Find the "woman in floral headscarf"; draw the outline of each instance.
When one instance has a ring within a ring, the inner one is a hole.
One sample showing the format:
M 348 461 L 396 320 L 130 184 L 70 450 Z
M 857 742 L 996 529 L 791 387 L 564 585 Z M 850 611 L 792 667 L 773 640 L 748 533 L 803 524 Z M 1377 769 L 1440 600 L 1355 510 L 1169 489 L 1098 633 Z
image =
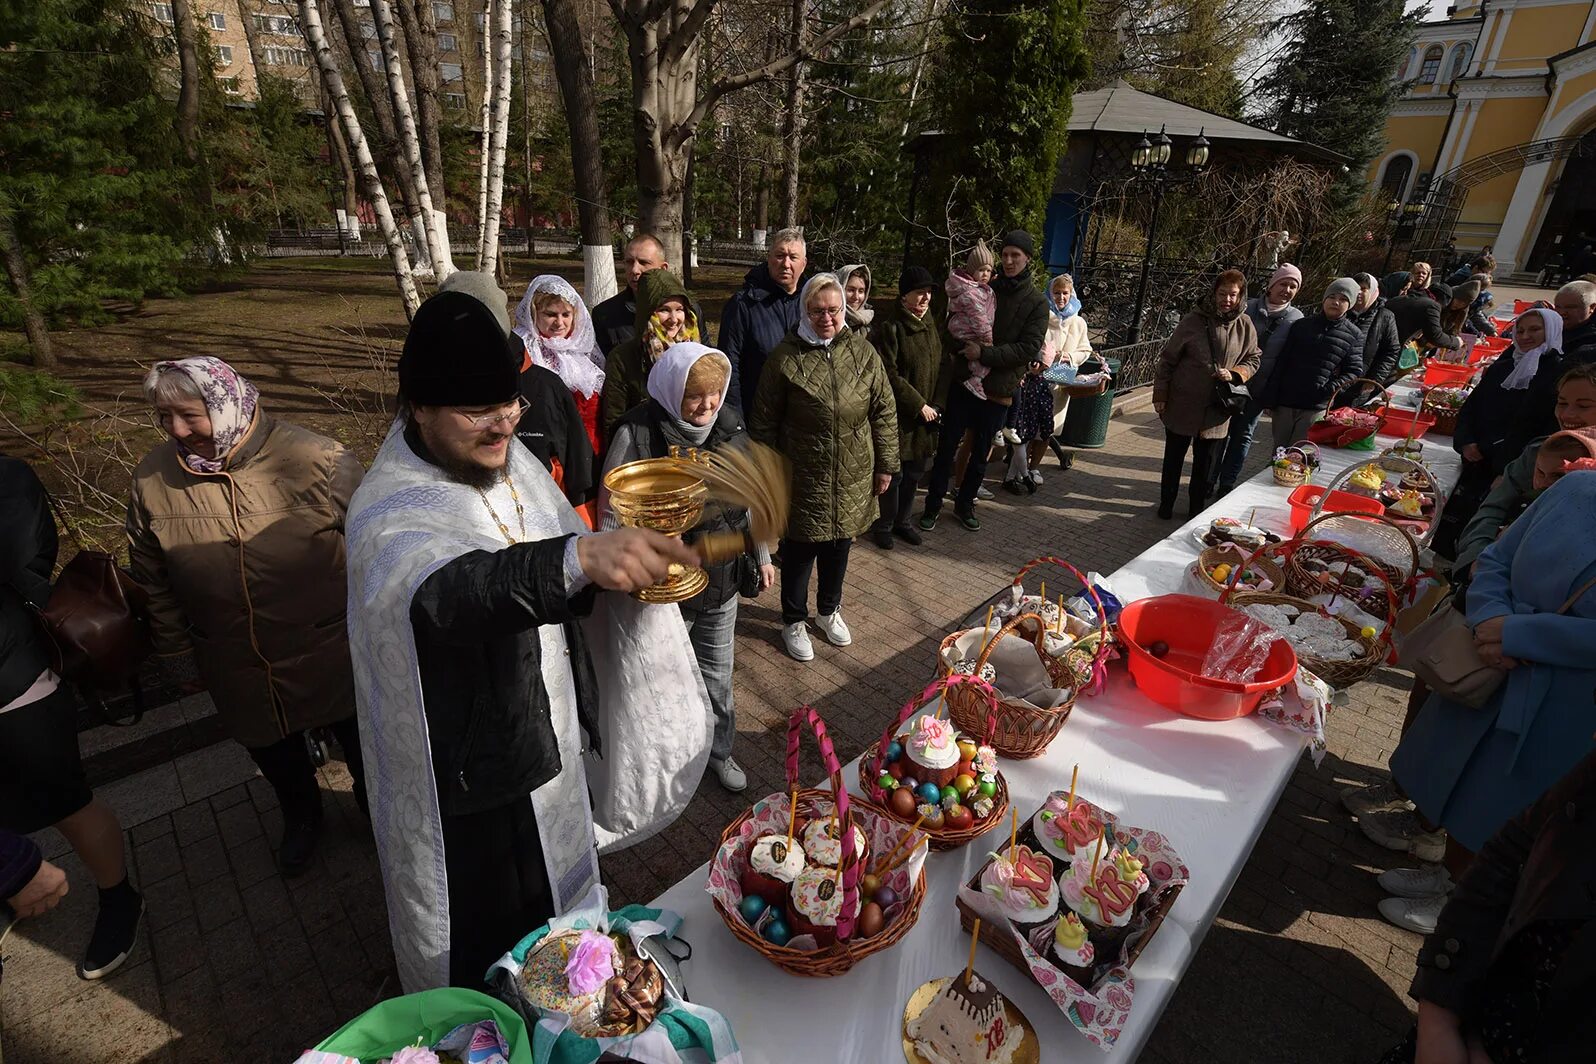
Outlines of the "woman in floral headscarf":
M 345 755 L 362 808 L 365 794 L 346 627 L 344 518 L 363 471 L 355 457 L 337 442 L 264 413 L 255 387 L 219 358 L 199 357 L 156 363 L 143 380 L 144 393 L 168 439 L 148 454 L 133 474 L 127 525 L 132 575 L 149 595 L 149 616 L 154 646 L 172 679 L 185 687 L 208 689 L 224 729 L 246 748 L 279 799 L 285 828 L 277 863 L 286 876 L 309 866 L 322 823 L 321 798 L 304 731 L 329 725 Z
M 596 454 L 604 454 L 600 426 L 600 396 L 605 380 L 605 357 L 597 342 L 595 331 L 589 311 L 570 283 L 558 276 L 546 274 L 533 278 L 517 308 L 514 331 L 524 342 L 527 360 L 522 368 L 538 365 L 555 372 L 570 390 Z

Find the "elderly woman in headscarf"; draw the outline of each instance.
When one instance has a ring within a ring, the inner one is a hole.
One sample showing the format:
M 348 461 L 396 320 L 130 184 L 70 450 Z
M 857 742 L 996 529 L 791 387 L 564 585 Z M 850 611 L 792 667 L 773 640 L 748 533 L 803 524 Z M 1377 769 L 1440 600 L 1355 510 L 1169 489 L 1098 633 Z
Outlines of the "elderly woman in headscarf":
M 845 320 L 848 328 L 864 335 L 868 335 L 875 319 L 875 312 L 869 301 L 873 285 L 872 273 L 866 264 L 850 264 L 842 267 L 835 272 L 838 280 L 843 286 L 845 309 Z
M 840 611 L 848 555 L 853 538 L 869 528 L 878 511 L 874 497 L 885 493 L 899 469 L 898 421 L 893 391 L 880 357 L 863 334 L 846 327 L 843 284 L 832 274 L 821 274 L 810 280 L 801 291 L 801 324 L 775 347 L 761 373 L 750 423 L 751 437 L 782 452 L 793 464 L 793 493 L 788 528 L 781 547 L 781 598 L 784 647 L 795 660 L 811 661 L 814 651 L 807 631 L 809 579 L 818 562 L 817 626 L 832 645 L 848 646 L 853 640 Z
M 545 274 L 532 279 L 516 310 L 514 332 L 523 339 L 526 354 L 523 369 L 535 364 L 556 373 L 570 390 L 595 453 L 603 453 L 600 419 L 600 396 L 605 380 L 605 357 L 599 346 L 589 311 L 569 282 L 556 275 Z
M 127 525 L 132 576 L 147 593 L 153 644 L 180 683 L 191 668 L 213 699 L 219 719 L 229 735 L 244 746 L 278 796 L 284 822 L 278 865 L 286 876 L 309 866 L 322 823 L 322 802 L 304 731 L 331 726 L 355 782 L 355 796 L 364 809 L 364 783 L 346 625 L 345 516 L 363 472 L 358 460 L 341 444 L 266 413 L 255 386 L 218 358 L 200 357 L 156 363 L 143 380 L 143 393 L 169 439 L 148 454 L 133 473 Z
M 724 402 L 730 384 L 731 363 L 723 353 L 691 340 L 669 345 L 654 363 L 647 379 L 649 399 L 626 413 L 614 426 L 605 471 L 637 460 L 667 457 L 672 446 L 713 451 L 736 446 L 748 439 L 740 413 Z M 732 680 L 738 596 L 745 579 L 754 579 L 761 590 L 774 584 L 775 572 L 768 550 L 760 546 L 757 555 L 743 554 L 732 560 L 706 566 L 710 580 L 704 591 L 680 604 L 715 718 L 710 764 L 724 788 L 738 793 L 747 787 L 746 774 L 731 754 L 736 732 Z M 689 542 L 707 533 L 733 529 L 747 532 L 750 518 L 746 509 L 710 505 L 700 523 L 683 538 Z M 601 504 L 605 526 L 615 526 L 606 495 Z M 663 272 L 644 274 L 644 280 Z

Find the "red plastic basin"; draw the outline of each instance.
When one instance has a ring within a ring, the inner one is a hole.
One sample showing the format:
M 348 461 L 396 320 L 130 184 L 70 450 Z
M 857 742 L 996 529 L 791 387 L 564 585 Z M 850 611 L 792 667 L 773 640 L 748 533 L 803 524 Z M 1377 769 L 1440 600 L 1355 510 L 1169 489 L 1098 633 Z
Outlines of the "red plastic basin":
M 1428 387 L 1460 387 L 1466 385 L 1478 371 L 1476 366 L 1469 364 L 1449 363 L 1433 358 L 1426 361 L 1424 375 L 1424 384 Z
M 1242 623 L 1246 615 L 1204 597 L 1174 594 L 1138 600 L 1125 605 L 1118 620 L 1119 637 L 1126 648 L 1129 671 L 1138 688 L 1152 701 L 1184 715 L 1209 720 L 1228 720 L 1254 713 L 1265 694 L 1290 682 L 1297 670 L 1297 656 L 1284 638 L 1275 639 L 1257 676 L 1248 683 L 1237 683 L 1202 675 L 1200 668 L 1222 624 Z M 1159 641 L 1168 644 L 1168 653 L 1156 658 L 1147 648 Z
M 1291 526 L 1295 532 L 1301 532 L 1312 518 L 1314 508 L 1325 495 L 1327 487 L 1313 485 L 1303 485 L 1293 490 L 1288 497 Z M 1321 512 L 1337 512 L 1383 514 L 1385 508 L 1378 500 L 1346 491 L 1330 491 Z
M 1376 411 L 1384 420 L 1384 425 L 1379 431 L 1380 435 L 1402 438 L 1420 439 L 1437 422 L 1434 415 L 1406 409 L 1381 407 Z

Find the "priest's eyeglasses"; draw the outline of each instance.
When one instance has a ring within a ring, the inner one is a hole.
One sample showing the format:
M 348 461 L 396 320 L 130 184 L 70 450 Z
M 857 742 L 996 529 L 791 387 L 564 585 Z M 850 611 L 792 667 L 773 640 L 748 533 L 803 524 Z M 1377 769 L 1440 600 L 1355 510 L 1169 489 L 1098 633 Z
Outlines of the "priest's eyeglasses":
M 530 407 L 524 398 L 518 398 L 513 408 L 483 415 L 475 416 L 461 412 L 461 416 L 466 418 L 474 428 L 480 431 L 488 429 L 497 425 L 502 422 L 515 425 Z

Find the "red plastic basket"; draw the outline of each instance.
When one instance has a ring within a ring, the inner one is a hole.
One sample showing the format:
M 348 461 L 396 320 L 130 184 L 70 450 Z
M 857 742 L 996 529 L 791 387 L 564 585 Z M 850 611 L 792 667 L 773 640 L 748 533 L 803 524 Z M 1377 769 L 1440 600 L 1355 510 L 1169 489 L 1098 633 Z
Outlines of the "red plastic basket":
M 1424 383 L 1426 387 L 1460 387 L 1466 385 L 1473 377 L 1478 369 L 1473 365 L 1445 362 L 1439 359 L 1431 358 L 1425 362 Z
M 1176 594 L 1139 599 L 1124 606 L 1118 621 L 1121 644 L 1126 648 L 1129 671 L 1138 688 L 1150 699 L 1182 715 L 1209 720 L 1231 720 L 1254 712 L 1265 694 L 1290 682 L 1297 669 L 1297 657 L 1290 643 L 1282 638 L 1274 639 L 1257 679 L 1247 683 L 1232 682 L 1204 675 L 1199 671 L 1222 624 L 1245 624 L 1249 620 L 1238 611 L 1202 597 Z M 1147 648 L 1158 642 L 1167 645 L 1167 652 L 1157 657 Z
M 1384 514 L 1384 507 L 1378 500 L 1349 492 L 1331 490 L 1326 498 L 1327 487 L 1322 486 L 1304 485 L 1293 490 L 1288 499 L 1290 510 L 1290 523 L 1294 532 L 1301 532 L 1315 514 L 1316 508 L 1324 512 L 1338 512 Z
M 1378 434 L 1397 438 L 1420 439 L 1436 422 L 1435 416 L 1421 412 L 1400 408 L 1382 407 L 1376 412 L 1385 420 Z

